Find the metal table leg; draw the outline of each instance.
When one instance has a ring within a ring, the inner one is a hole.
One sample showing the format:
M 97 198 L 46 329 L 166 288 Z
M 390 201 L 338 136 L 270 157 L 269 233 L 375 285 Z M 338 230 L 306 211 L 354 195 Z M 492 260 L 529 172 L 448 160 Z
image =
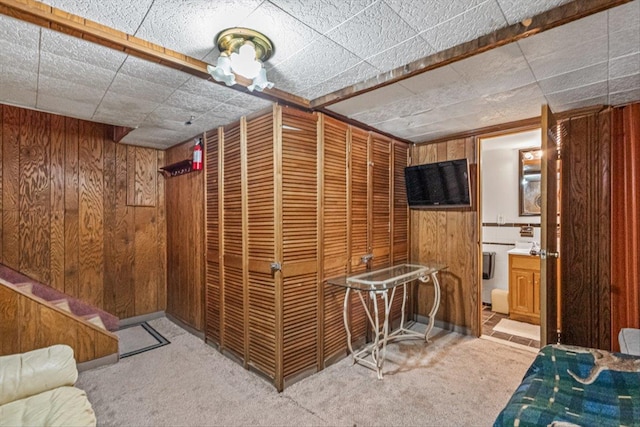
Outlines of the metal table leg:
M 434 288 L 434 301 L 433 305 L 429 314 L 429 322 L 425 331 L 424 337 L 426 342 L 430 342 L 429 340 L 429 336 L 434 326 L 435 320 L 435 315 L 439 307 L 441 295 L 441 292 L 437 276 L 437 272 L 433 272 L 428 276 L 419 278 L 421 282 L 426 283 L 430 280 L 433 282 Z

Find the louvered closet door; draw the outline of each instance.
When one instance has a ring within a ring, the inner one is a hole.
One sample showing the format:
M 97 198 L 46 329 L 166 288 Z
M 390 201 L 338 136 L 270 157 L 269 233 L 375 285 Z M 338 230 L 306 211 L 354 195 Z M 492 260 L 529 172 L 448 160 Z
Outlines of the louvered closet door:
M 242 180 L 241 147 L 241 125 L 234 125 L 224 130 L 223 149 L 223 190 L 222 194 L 223 206 L 223 240 L 221 249 L 223 253 L 223 271 L 221 277 L 222 289 L 221 293 L 222 309 L 221 321 L 222 325 L 221 349 L 232 351 L 238 357 L 245 360 L 245 309 L 243 259 L 244 238 L 243 226 Z
M 205 324 L 205 332 L 207 341 L 220 344 L 220 276 L 219 253 L 220 234 L 219 225 L 219 178 L 218 174 L 219 170 L 218 160 L 219 150 L 219 142 L 218 129 L 205 133 L 206 157 L 206 286 L 205 295 L 206 301 Z
M 373 134 L 371 139 L 372 143 L 372 175 L 371 173 L 372 203 L 371 207 L 372 213 L 371 240 L 372 252 L 374 256 L 372 264 L 373 269 L 385 267 L 389 265 L 390 261 L 391 215 L 391 202 L 390 198 L 391 192 L 391 169 L 390 165 L 392 144 L 389 139 Z
M 325 116 L 323 126 L 323 133 L 324 137 L 322 175 L 323 187 L 323 235 L 322 246 L 324 283 L 323 284 L 323 353 L 325 362 L 344 355 L 346 350 L 346 334 L 343 321 L 343 306 L 345 289 L 327 284 L 327 279 L 346 275 L 349 263 L 348 248 L 348 218 L 347 181 L 348 157 L 347 143 L 348 133 L 348 125 Z
M 362 130 L 351 127 L 350 131 L 351 137 L 350 141 L 349 198 L 349 216 L 350 274 L 366 271 L 367 265 L 362 262 L 362 257 L 371 253 L 372 249 L 369 245 L 369 189 L 368 185 L 369 167 L 369 134 Z M 351 327 L 352 341 L 355 342 L 366 338 L 367 324 L 366 315 L 359 299 L 354 291 L 351 295 L 349 319 Z
M 269 265 L 278 259 L 276 253 L 275 214 L 274 133 L 273 114 L 267 114 L 247 122 L 247 203 L 248 221 L 247 225 L 248 239 L 248 338 L 249 364 L 272 379 L 276 380 L 276 295 L 277 287 Z
M 283 348 L 283 374 L 285 381 L 304 371 L 317 368 L 318 358 L 318 187 L 317 162 L 318 155 L 317 126 L 317 115 L 298 112 L 283 107 L 282 112 L 282 256 Z
M 408 219 L 408 208 L 404 175 L 404 170 L 408 163 L 408 145 L 394 140 L 393 145 L 393 168 L 392 172 L 393 178 L 393 216 L 391 225 L 392 227 L 392 261 L 394 265 L 408 262 L 408 232 L 409 228 Z
M 402 264 L 408 262 L 408 207 L 406 197 L 406 188 L 404 178 L 404 169 L 408 163 L 408 145 L 397 141 L 393 141 L 391 147 L 391 163 L 392 167 L 391 172 L 392 181 L 390 201 L 391 199 L 391 253 L 390 257 L 392 265 Z M 394 302 L 391 313 L 392 325 L 394 327 L 398 324 L 401 314 L 401 295 L 398 294 Z M 408 288 L 409 300 L 407 304 L 405 316 L 410 315 L 409 310 L 412 306 L 411 299 L 413 292 Z

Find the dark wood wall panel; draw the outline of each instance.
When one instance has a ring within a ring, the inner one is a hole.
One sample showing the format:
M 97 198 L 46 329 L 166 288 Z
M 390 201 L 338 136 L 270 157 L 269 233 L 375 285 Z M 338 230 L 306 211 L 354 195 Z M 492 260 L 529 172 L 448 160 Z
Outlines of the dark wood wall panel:
M 205 260 L 204 237 L 204 172 L 194 172 L 169 178 L 159 178 L 164 181 L 166 197 L 167 237 L 167 313 L 175 317 L 198 331 L 204 331 L 204 304 Z M 190 140 L 171 148 L 165 152 L 165 163 L 170 164 L 192 158 L 194 141 Z M 136 219 L 135 226 L 137 230 L 145 230 L 141 227 L 153 227 L 155 223 L 155 208 L 137 208 L 146 213 L 147 218 Z M 139 293 L 138 298 L 145 304 L 150 304 L 156 296 L 152 293 Z M 136 245 L 135 253 L 144 253 L 145 247 Z M 149 270 L 153 267 L 149 265 L 140 272 L 146 271 L 153 276 L 154 272 Z M 138 190 L 136 197 L 141 197 L 142 193 Z M 141 155 L 136 150 L 136 160 Z M 205 162 L 209 153 L 204 152 Z
M 640 328 L 640 196 L 640 124 L 640 102 L 629 106 L 613 109 L 612 116 L 611 171 L 612 207 L 611 215 L 612 227 L 612 236 L 611 259 L 612 263 L 611 296 L 611 328 L 612 350 L 619 351 L 617 335 L 620 328 Z
M 611 238 L 610 171 L 610 110 L 600 113 L 573 118 L 562 123 L 568 132 L 561 145 L 562 164 L 561 215 L 561 285 L 562 341 L 569 344 L 607 349 L 611 347 L 610 318 L 611 314 L 610 299 Z
M 126 188 L 127 166 L 126 146 L 116 145 L 109 137 L 109 126 L 3 105 L 0 109 L 1 150 L 2 154 L 1 215 L 2 219 L 0 260 L 5 264 L 70 295 L 95 305 L 120 317 L 130 317 L 164 309 L 165 266 L 164 259 L 165 247 L 164 190 L 155 191 L 155 213 L 150 215 L 126 206 Z M 163 160 L 163 153 L 155 150 L 143 149 L 152 160 L 153 170 L 147 171 L 146 176 L 157 173 L 156 168 Z M 150 299 L 136 302 L 136 293 L 150 295 Z M 133 250 L 137 242 L 145 250 L 136 254 Z M 119 181 L 123 176 L 125 181 L 123 188 Z M 138 217 L 138 229 L 134 228 Z
M 104 239 L 104 212 L 102 195 L 104 190 L 103 176 L 104 172 L 102 160 L 103 153 L 102 148 L 105 128 L 98 124 L 81 121 L 80 126 L 79 157 L 79 283 L 103 283 L 104 261 L 104 249 L 100 244 Z M 99 307 L 103 306 L 102 291 L 99 287 L 87 286 L 80 286 L 78 295 L 81 299 Z
M 2 107 L 3 150 L 3 191 L 2 195 L 3 203 L 2 209 L 3 237 L 2 259 L 4 264 L 19 269 L 20 260 L 19 231 L 20 217 L 19 200 L 20 191 L 19 187 L 20 171 L 20 132 L 21 124 L 20 117 L 21 109 L 16 108 Z
M 449 267 L 439 275 L 442 298 L 436 318 L 450 324 L 465 327 L 476 333 L 480 330 L 477 301 L 478 289 L 478 239 L 477 212 L 470 210 L 445 211 L 441 210 L 411 210 L 411 262 L 422 264 L 433 262 L 443 263 Z M 414 146 L 411 163 L 414 165 L 452 159 L 467 158 L 470 164 L 476 164 L 475 138 L 468 138 L 433 144 Z M 427 315 L 433 303 L 433 287 L 428 284 L 419 286 L 417 301 L 418 314 Z

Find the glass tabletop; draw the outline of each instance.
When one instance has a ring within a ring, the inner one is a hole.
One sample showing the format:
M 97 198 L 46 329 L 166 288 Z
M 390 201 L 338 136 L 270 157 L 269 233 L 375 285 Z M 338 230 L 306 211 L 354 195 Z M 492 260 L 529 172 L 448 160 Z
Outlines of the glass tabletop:
M 328 279 L 328 283 L 333 285 L 368 291 L 373 290 L 382 290 L 389 289 L 431 274 L 447 268 L 444 264 L 431 263 L 426 265 L 402 264 L 349 276 L 345 276 Z

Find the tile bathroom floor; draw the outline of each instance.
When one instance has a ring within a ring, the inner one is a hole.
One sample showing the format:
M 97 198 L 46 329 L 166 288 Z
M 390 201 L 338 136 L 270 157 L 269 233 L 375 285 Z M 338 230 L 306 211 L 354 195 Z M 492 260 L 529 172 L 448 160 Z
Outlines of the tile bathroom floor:
M 491 311 L 491 305 L 483 305 L 482 316 L 483 316 L 482 333 L 484 335 L 504 340 L 538 349 L 540 348 L 540 342 L 537 340 L 532 340 L 527 338 L 511 335 L 493 330 L 493 327 L 498 324 L 501 319 L 509 317 L 507 315 Z

